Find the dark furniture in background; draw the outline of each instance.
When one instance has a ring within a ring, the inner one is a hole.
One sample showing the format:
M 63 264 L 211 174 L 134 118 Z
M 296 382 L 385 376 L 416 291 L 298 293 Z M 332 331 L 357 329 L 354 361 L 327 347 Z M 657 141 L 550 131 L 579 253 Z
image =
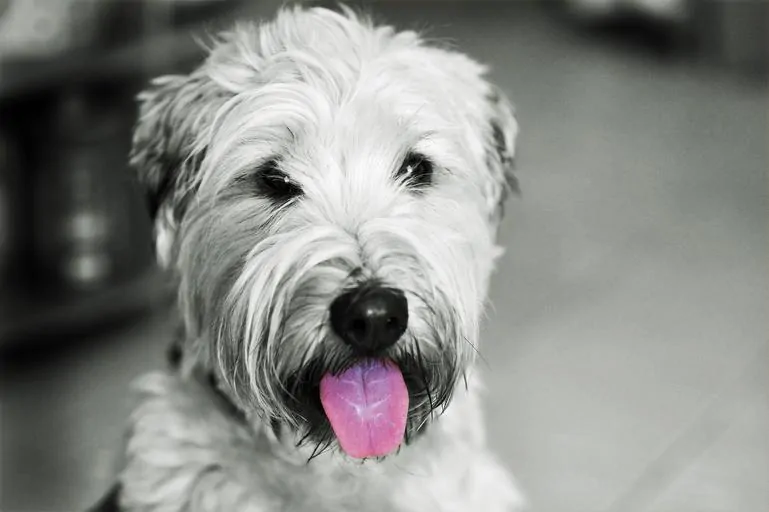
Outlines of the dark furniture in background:
M 638 47 L 643 47 L 665 57 L 680 58 L 729 71 L 737 75 L 751 79 L 765 80 L 769 74 L 769 0 L 683 0 L 675 14 L 657 12 L 643 7 L 640 2 L 614 2 L 614 7 L 598 14 L 593 13 L 587 14 L 578 7 L 581 2 L 568 0 L 545 3 L 565 14 L 580 27 L 592 30 L 596 35 L 606 36 L 614 42 L 630 43 Z
M 0 351 L 33 347 L 40 341 L 62 339 L 65 334 L 79 335 L 141 311 L 170 297 L 170 290 L 155 265 L 151 242 L 151 225 L 140 189 L 126 162 L 136 115 L 135 95 L 151 76 L 190 69 L 204 54 L 192 35 L 201 28 L 210 30 L 236 16 L 241 2 L 227 0 L 178 2 L 144 0 L 128 2 L 103 2 L 94 36 L 90 43 L 51 57 L 0 62 L 0 282 Z

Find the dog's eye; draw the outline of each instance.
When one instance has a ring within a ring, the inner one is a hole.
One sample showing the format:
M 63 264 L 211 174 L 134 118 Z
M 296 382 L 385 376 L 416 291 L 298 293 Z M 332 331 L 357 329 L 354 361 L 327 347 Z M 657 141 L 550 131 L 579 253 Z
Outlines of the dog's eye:
M 276 201 L 286 201 L 295 198 L 302 194 L 302 188 L 283 172 L 279 170 L 276 162 L 272 161 L 261 166 L 257 173 L 256 177 L 258 188 L 260 193 Z
M 396 178 L 403 180 L 409 187 L 416 188 L 422 188 L 432 184 L 433 166 L 429 159 L 422 155 L 415 153 L 410 153 L 404 161 L 396 174 Z

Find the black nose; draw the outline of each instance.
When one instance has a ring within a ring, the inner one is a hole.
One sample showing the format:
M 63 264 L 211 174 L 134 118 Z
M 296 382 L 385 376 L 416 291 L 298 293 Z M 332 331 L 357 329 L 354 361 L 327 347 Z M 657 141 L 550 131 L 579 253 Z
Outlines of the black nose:
M 375 353 L 395 344 L 405 331 L 408 323 L 408 307 L 406 298 L 402 291 L 393 288 L 381 287 L 360 287 L 344 293 L 335 299 L 330 306 L 330 319 L 332 327 L 342 340 L 357 352 L 365 354 Z

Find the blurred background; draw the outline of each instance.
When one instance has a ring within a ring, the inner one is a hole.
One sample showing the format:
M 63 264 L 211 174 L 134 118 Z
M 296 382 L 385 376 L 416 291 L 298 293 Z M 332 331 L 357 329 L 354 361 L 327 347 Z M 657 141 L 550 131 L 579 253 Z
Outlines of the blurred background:
M 492 78 L 515 102 L 522 128 L 518 159 L 522 196 L 511 201 L 501 235 L 507 250 L 494 285 L 481 353 L 488 386 L 487 409 L 492 447 L 518 477 L 535 510 L 554 512 L 764 512 L 769 510 L 769 273 L 769 216 L 767 86 L 769 1 L 650 0 L 472 1 L 364 1 L 378 19 L 449 41 L 492 67 Z M 203 58 L 194 36 L 212 32 L 234 19 L 269 17 L 281 2 L 265 0 L 0 0 L 0 401 L 0 511 L 82 511 L 107 489 L 117 466 L 124 422 L 130 408 L 129 382 L 140 373 L 162 366 L 174 319 L 172 290 L 154 266 L 145 201 L 126 163 L 137 92 L 151 76 L 192 69 Z

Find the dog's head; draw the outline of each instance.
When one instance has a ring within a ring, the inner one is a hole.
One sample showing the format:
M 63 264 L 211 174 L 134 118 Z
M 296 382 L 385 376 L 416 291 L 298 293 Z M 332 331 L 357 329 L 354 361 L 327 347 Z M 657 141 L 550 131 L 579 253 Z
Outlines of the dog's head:
M 308 441 L 324 447 L 337 439 L 345 452 L 356 457 L 384 455 L 422 429 L 435 411 L 445 407 L 475 356 L 481 315 L 494 260 L 501 253 L 494 240 L 506 192 L 514 185 L 511 169 L 517 126 L 506 98 L 484 78 L 485 68 L 464 55 L 427 45 L 414 33 L 378 27 L 350 11 L 284 9 L 271 24 L 238 26 L 214 44 L 206 61 L 190 75 L 160 78 L 140 96 L 141 111 L 133 142 L 132 164 L 137 168 L 155 216 L 158 256 L 179 278 L 179 299 L 190 341 L 185 355 L 215 371 L 231 398 L 246 411 L 305 433 Z M 362 441 L 356 428 L 370 431 L 369 441 Z

